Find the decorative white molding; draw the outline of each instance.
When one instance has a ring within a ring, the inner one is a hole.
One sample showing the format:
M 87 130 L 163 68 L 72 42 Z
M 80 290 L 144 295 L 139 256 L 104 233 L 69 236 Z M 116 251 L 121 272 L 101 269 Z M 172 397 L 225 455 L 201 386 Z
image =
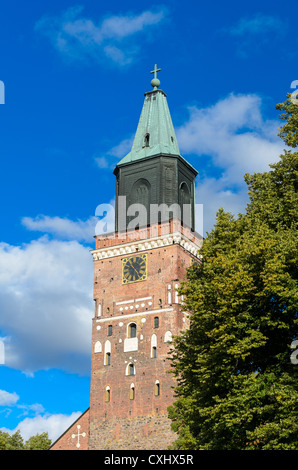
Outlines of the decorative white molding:
M 126 301 L 116 302 L 116 305 L 120 305 L 129 303 L 133 303 L 135 301 L 133 300 L 128 300 Z
M 173 244 L 177 244 L 181 245 L 184 249 L 188 251 L 199 259 L 201 259 L 201 255 L 197 254 L 200 247 L 191 241 L 184 235 L 178 232 L 167 236 L 163 236 L 149 239 L 141 243 L 138 241 L 134 242 L 130 242 L 124 246 L 123 245 L 116 247 L 102 248 L 91 251 L 94 261 L 133 253 L 171 245 Z
M 112 316 L 104 318 L 101 318 L 101 319 L 97 321 L 101 323 L 114 320 L 120 320 L 124 321 L 124 320 L 139 316 L 147 316 L 147 315 L 160 313 L 173 311 L 175 309 L 171 308 L 163 308 L 165 309 L 160 309 L 149 311 L 142 312 L 129 314 L 125 314 L 120 316 Z

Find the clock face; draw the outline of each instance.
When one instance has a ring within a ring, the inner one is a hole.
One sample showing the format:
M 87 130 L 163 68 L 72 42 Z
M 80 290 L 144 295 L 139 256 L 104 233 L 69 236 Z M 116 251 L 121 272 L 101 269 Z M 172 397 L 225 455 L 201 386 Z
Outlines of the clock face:
M 139 255 L 129 257 L 122 260 L 122 283 L 125 284 L 135 282 L 142 281 L 147 279 L 147 254 Z

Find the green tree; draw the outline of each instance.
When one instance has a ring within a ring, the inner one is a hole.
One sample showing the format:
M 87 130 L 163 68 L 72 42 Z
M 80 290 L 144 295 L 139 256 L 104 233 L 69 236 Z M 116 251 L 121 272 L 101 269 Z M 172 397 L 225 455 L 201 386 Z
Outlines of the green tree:
M 26 442 L 24 448 L 25 446 L 25 450 L 48 450 L 51 444 L 51 441 L 48 436 L 48 433 L 44 432 L 45 433 L 37 434 L 29 438 Z
M 37 434 L 31 437 L 24 443 L 23 439 L 19 430 L 11 435 L 6 432 L 0 431 L 0 450 L 48 450 L 51 444 L 51 441 L 48 436 L 48 433 Z
M 6 450 L 24 450 L 24 444 L 23 439 L 19 430 L 18 430 L 12 435 L 11 435 L 8 441 L 8 449 Z
M 190 329 L 175 339 L 172 364 L 177 381 L 176 395 L 177 399 L 169 411 L 173 429 L 179 434 L 173 445 L 173 449 L 298 449 L 298 365 L 292 364 L 290 359 L 292 342 L 298 335 L 297 307 L 298 303 L 298 239 L 297 224 L 298 202 L 298 153 L 285 150 L 278 163 L 270 165 L 270 171 L 245 176 L 249 194 L 249 203 L 245 213 L 236 218 L 220 209 L 218 213 L 215 227 L 207 236 L 201 249 L 202 261 L 201 266 L 189 268 L 188 279 L 181 287 L 180 293 L 186 299 L 184 308 L 190 313 Z M 280 116 L 286 122 L 279 134 L 289 146 L 295 147 L 298 142 L 298 106 L 293 104 L 289 98 L 283 103 L 276 106 L 285 113 Z
M 1 431 L 0 432 L 0 450 L 8 450 L 8 442 L 10 438 L 10 435 L 8 433 Z

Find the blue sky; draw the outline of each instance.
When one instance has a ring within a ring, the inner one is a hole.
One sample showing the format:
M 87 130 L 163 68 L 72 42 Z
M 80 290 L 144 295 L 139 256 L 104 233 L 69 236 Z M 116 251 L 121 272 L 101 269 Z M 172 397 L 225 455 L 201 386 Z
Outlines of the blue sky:
M 1 212 L 0 265 L 0 343 L 5 350 L 0 366 L 0 428 L 13 433 L 18 427 L 25 438 L 47 430 L 53 440 L 89 405 L 93 265 L 89 250 L 93 248 L 96 206 L 113 201 L 115 189 L 113 169 L 119 160 L 129 152 L 142 107 L 145 92 L 150 90 L 151 71 L 155 63 L 162 69 L 159 75 L 161 87 L 166 93 L 181 153 L 198 171 L 196 201 L 204 207 L 204 233 L 212 228 L 217 210 L 221 206 L 235 214 L 245 211 L 247 193 L 243 178 L 245 172 L 266 171 L 269 163 L 277 160 L 285 145 L 276 135 L 280 124 L 275 104 L 284 101 L 293 81 L 297 80 L 297 1 L 280 2 L 264 1 L 236 2 L 175 0 L 151 3 L 140 1 L 112 2 L 57 0 L 39 2 L 12 0 L 2 5 L 0 19 L 0 79 L 5 85 L 5 105 L 0 104 Z

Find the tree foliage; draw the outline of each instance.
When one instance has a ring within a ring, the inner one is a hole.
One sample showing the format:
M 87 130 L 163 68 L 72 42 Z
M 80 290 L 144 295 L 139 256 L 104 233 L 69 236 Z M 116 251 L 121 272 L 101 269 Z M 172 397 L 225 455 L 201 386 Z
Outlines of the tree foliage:
M 48 433 L 43 433 L 34 435 L 24 442 L 24 441 L 19 430 L 11 435 L 6 432 L 0 431 L 0 450 L 48 450 L 51 444 L 51 441 L 48 436 Z
M 279 161 L 271 166 L 268 172 L 244 175 L 248 187 L 249 201 L 245 214 L 240 214 L 237 219 L 222 209 L 218 211 L 215 227 L 207 236 L 201 249 L 202 263 L 188 270 L 188 281 L 181 286 L 180 293 L 185 299 L 184 309 L 190 313 L 190 329 L 175 339 L 172 357 L 172 366 L 177 379 L 176 400 L 169 411 L 173 429 L 179 434 L 172 448 L 177 449 L 216 449 L 220 450 L 239 449 L 298 449 L 298 366 L 291 362 L 291 343 L 298 335 L 297 307 L 298 303 L 298 266 L 297 262 L 298 246 L 297 218 L 298 208 L 298 153 L 286 149 Z M 293 104 L 289 98 L 276 108 L 285 112 L 279 117 L 286 122 L 279 134 L 289 146 L 296 147 L 298 140 L 298 106 Z

